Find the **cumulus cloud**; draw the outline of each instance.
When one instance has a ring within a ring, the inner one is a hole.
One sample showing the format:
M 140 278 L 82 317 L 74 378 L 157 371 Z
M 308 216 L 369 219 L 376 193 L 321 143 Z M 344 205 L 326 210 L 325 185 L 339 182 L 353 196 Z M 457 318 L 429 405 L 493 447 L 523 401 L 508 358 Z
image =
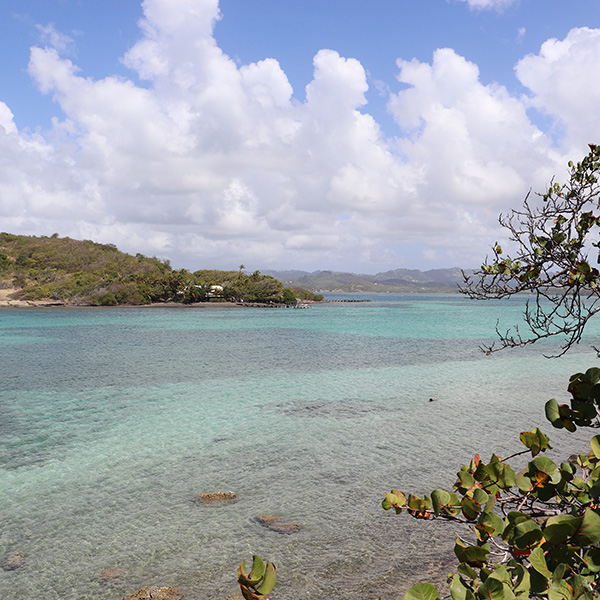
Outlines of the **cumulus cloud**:
M 596 138 L 588 139 L 590 135 L 596 135 L 600 128 L 600 115 L 598 108 L 600 101 L 600 89 L 592 83 L 600 80 L 600 29 L 578 28 L 570 31 L 564 40 L 550 39 L 543 44 L 539 54 L 525 56 L 516 67 L 516 73 L 519 79 L 531 92 L 528 105 L 552 117 L 558 129 L 565 134 L 568 149 L 580 147 L 582 141 L 595 142 Z
M 529 119 L 528 110 L 542 110 L 561 119 L 570 147 L 587 142 L 579 137 L 598 118 L 586 110 L 596 98 L 593 77 L 584 82 L 568 71 L 584 72 L 597 49 L 598 31 L 574 29 L 564 41 L 549 40 L 537 55 L 523 58 L 516 73 L 531 92 L 527 98 L 514 97 L 501 85 L 481 83 L 477 66 L 450 49 L 438 49 L 430 62 L 398 59 L 398 91 L 390 94 L 389 107 L 398 127 L 396 137 L 386 139 L 367 107 L 368 76 L 359 61 L 325 48 L 314 56 L 314 74 L 300 102 L 279 63 L 273 57 L 239 66 L 219 48 L 211 32 L 221 16 L 217 0 L 144 0 L 139 40 L 122 59 L 136 76 L 129 79 L 111 76 L 96 80 L 86 77 L 56 44 L 32 48 L 28 71 L 41 92 L 52 96 L 65 114 L 45 135 L 17 132 L 10 109 L 0 102 L 0 211 L 4 229 L 18 233 L 59 234 L 114 243 L 128 251 L 156 254 L 193 268 L 230 267 L 242 263 L 260 267 L 333 268 L 372 271 L 400 266 L 470 266 L 484 255 L 490 241 L 497 237 L 496 214 L 520 201 L 530 186 L 543 186 L 564 163 L 564 153 Z M 544 82 L 564 79 L 556 89 Z

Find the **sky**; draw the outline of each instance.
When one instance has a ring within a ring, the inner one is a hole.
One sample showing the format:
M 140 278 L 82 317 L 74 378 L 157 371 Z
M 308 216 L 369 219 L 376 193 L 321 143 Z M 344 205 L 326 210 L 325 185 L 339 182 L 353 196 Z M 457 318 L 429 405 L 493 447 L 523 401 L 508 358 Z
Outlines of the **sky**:
M 29 235 L 58 235 L 115 244 L 123 251 L 169 259 L 176 268 L 269 269 L 335 270 L 369 274 L 397 268 L 470 268 L 481 264 L 493 243 L 506 238 L 497 216 L 521 205 L 528 190 L 543 191 L 553 177 L 564 180 L 567 162 L 585 156 L 588 143 L 600 143 L 600 4 L 599 0 L 377 0 L 2 0 L 0 7 L 0 231 Z

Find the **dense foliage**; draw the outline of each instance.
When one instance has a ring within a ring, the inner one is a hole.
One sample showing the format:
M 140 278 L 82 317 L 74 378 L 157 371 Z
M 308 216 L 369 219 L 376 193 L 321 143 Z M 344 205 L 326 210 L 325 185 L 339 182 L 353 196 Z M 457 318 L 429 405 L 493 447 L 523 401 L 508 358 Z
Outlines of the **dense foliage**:
M 121 252 L 113 245 L 62 238 L 55 234 L 49 237 L 23 236 L 0 232 L 0 287 L 17 289 L 17 298 L 32 300 L 48 299 L 68 304 L 89 305 L 147 304 L 157 302 L 191 303 L 209 301 L 239 301 L 263 303 L 276 303 L 284 301 L 284 287 L 279 281 L 256 271 L 250 275 L 237 271 L 200 270 L 193 272 L 184 269 L 174 270 L 167 261 L 147 257 L 140 254 L 134 256 Z M 305 290 L 292 290 L 286 293 L 285 301 L 290 303 L 306 295 L 316 300 L 315 295 Z
M 245 600 L 268 600 L 268 595 L 274 587 L 276 582 L 276 569 L 274 564 L 268 561 L 266 564 L 259 555 L 254 555 L 252 567 L 248 575 L 246 572 L 245 561 L 241 562 L 238 569 L 238 582 L 242 595 Z

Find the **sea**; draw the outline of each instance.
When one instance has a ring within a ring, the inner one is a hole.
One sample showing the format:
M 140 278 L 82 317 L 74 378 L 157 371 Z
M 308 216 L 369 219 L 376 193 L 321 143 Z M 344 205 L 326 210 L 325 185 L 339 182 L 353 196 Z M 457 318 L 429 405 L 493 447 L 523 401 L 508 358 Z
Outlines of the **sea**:
M 560 359 L 543 357 L 560 351 L 557 341 L 486 355 L 479 348 L 495 339 L 495 328 L 521 323 L 526 298 L 480 302 L 459 295 L 325 294 L 329 302 L 301 310 L 281 308 L 169 307 L 1 309 L 0 319 L 0 597 L 4 600 L 117 600 L 147 585 L 174 586 L 189 600 L 222 600 L 236 594 L 237 564 L 258 554 L 276 565 L 278 580 L 270 599 L 368 600 L 402 598 L 409 586 L 420 581 L 442 581 L 454 565 L 452 549 L 457 535 L 468 537 L 469 527 L 416 519 L 381 509 L 383 494 L 393 488 L 423 494 L 437 488 L 452 488 L 457 470 L 477 453 L 486 461 L 494 451 L 502 457 L 522 449 L 518 433 L 538 426 L 550 436 L 555 461 L 589 449 L 590 431 L 567 432 L 553 429 L 544 417 L 544 404 L 551 396 L 566 402 L 569 375 L 599 364 L 593 346 L 600 330 L 593 321 L 585 340 Z M 295 525 L 289 533 L 274 532 L 255 519 L 266 514 Z M 200 493 L 235 491 L 236 501 L 206 504 L 195 500 Z M 18 568 L 9 570 L 11 557 L 18 556 Z

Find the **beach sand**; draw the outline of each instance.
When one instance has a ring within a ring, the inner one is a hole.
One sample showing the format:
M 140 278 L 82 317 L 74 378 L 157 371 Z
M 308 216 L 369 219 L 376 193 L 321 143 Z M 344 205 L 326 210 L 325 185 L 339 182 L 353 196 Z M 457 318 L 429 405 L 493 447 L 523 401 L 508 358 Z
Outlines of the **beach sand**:
M 42 300 L 38 301 L 22 300 L 14 300 L 11 296 L 19 291 L 14 288 L 8 288 L 6 289 L 0 289 L 0 308 L 20 308 L 35 307 L 56 306 L 61 304 L 53 300 Z

